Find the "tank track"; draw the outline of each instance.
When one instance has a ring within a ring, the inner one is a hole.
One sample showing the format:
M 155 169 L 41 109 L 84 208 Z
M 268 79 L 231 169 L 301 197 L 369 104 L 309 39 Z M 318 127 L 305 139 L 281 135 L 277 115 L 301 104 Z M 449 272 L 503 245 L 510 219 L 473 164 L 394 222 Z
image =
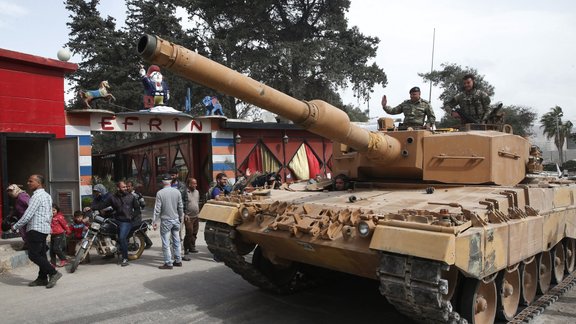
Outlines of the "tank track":
M 296 271 L 295 275 L 291 279 L 289 283 L 281 285 L 276 283 L 266 276 L 251 263 L 247 261 L 243 255 L 239 254 L 234 239 L 237 234 L 236 230 L 232 227 L 226 224 L 209 221 L 207 221 L 205 228 L 205 240 L 211 253 L 215 256 L 215 259 L 223 262 L 236 273 L 243 277 L 248 282 L 264 290 L 279 294 L 288 294 L 303 290 L 316 285 L 316 282 L 300 271 Z
M 569 275 L 560 283 L 554 287 L 550 289 L 547 293 L 543 295 L 534 302 L 529 306 L 525 308 L 520 312 L 510 321 L 507 323 L 528 323 L 537 316 L 543 313 L 546 308 L 558 300 L 558 298 L 573 288 L 576 284 L 576 272 Z
M 377 273 L 380 283 L 380 291 L 397 310 L 406 316 L 419 323 L 468 323 L 458 313 L 454 311 L 451 302 L 442 298 L 448 291 L 448 281 L 441 278 L 442 270 L 448 270 L 448 266 L 442 263 L 418 258 L 381 252 L 380 264 Z

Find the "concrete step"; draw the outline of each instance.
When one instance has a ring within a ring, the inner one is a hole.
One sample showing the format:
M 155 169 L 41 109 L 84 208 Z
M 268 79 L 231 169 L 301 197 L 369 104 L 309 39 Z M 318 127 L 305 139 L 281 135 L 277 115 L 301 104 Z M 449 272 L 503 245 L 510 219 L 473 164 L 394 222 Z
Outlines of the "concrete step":
M 28 258 L 27 251 L 20 250 L 23 244 L 22 239 L 18 237 L 19 238 L 5 239 L 0 240 L 0 273 L 14 269 L 18 267 L 25 266 L 29 264 L 30 262 Z

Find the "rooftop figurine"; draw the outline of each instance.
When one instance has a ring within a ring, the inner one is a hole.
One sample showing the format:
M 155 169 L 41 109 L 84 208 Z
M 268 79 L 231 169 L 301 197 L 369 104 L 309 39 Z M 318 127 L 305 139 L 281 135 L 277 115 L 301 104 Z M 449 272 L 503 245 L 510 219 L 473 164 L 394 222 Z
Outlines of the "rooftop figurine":
M 84 101 L 86 108 L 91 109 L 90 103 L 95 99 L 102 99 L 100 98 L 108 99 L 108 102 L 111 102 L 112 100 L 116 100 L 114 96 L 109 92 L 110 86 L 107 80 L 100 82 L 99 88 L 96 90 L 82 90 L 78 93 L 81 99 Z
M 163 79 L 163 75 L 161 74 L 160 69 L 157 65 L 153 65 L 149 66 L 147 71 L 143 68 L 145 67 L 141 65 L 140 73 L 142 82 L 144 86 L 145 90 L 144 105 L 145 108 L 151 108 L 155 106 L 161 106 L 166 105 L 169 99 L 170 99 L 169 88 L 167 84 Z

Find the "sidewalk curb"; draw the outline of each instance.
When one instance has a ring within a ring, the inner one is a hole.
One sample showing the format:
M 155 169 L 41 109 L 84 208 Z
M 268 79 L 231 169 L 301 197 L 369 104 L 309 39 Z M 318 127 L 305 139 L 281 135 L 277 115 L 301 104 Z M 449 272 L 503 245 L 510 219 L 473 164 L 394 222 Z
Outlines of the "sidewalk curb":
M 0 255 L 0 273 L 2 273 L 20 267 L 28 265 L 30 262 L 28 255 L 26 251 L 14 251 L 4 255 Z

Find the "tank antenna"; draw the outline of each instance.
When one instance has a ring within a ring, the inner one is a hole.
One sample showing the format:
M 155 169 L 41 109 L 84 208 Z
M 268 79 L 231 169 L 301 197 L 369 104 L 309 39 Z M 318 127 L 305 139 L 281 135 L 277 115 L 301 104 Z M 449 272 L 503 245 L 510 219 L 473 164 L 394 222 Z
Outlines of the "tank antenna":
M 431 73 L 433 72 L 434 60 L 435 41 L 435 27 L 433 30 L 433 39 L 432 48 L 431 67 Z M 432 90 L 432 81 L 430 78 L 429 100 L 429 102 L 431 102 Z

